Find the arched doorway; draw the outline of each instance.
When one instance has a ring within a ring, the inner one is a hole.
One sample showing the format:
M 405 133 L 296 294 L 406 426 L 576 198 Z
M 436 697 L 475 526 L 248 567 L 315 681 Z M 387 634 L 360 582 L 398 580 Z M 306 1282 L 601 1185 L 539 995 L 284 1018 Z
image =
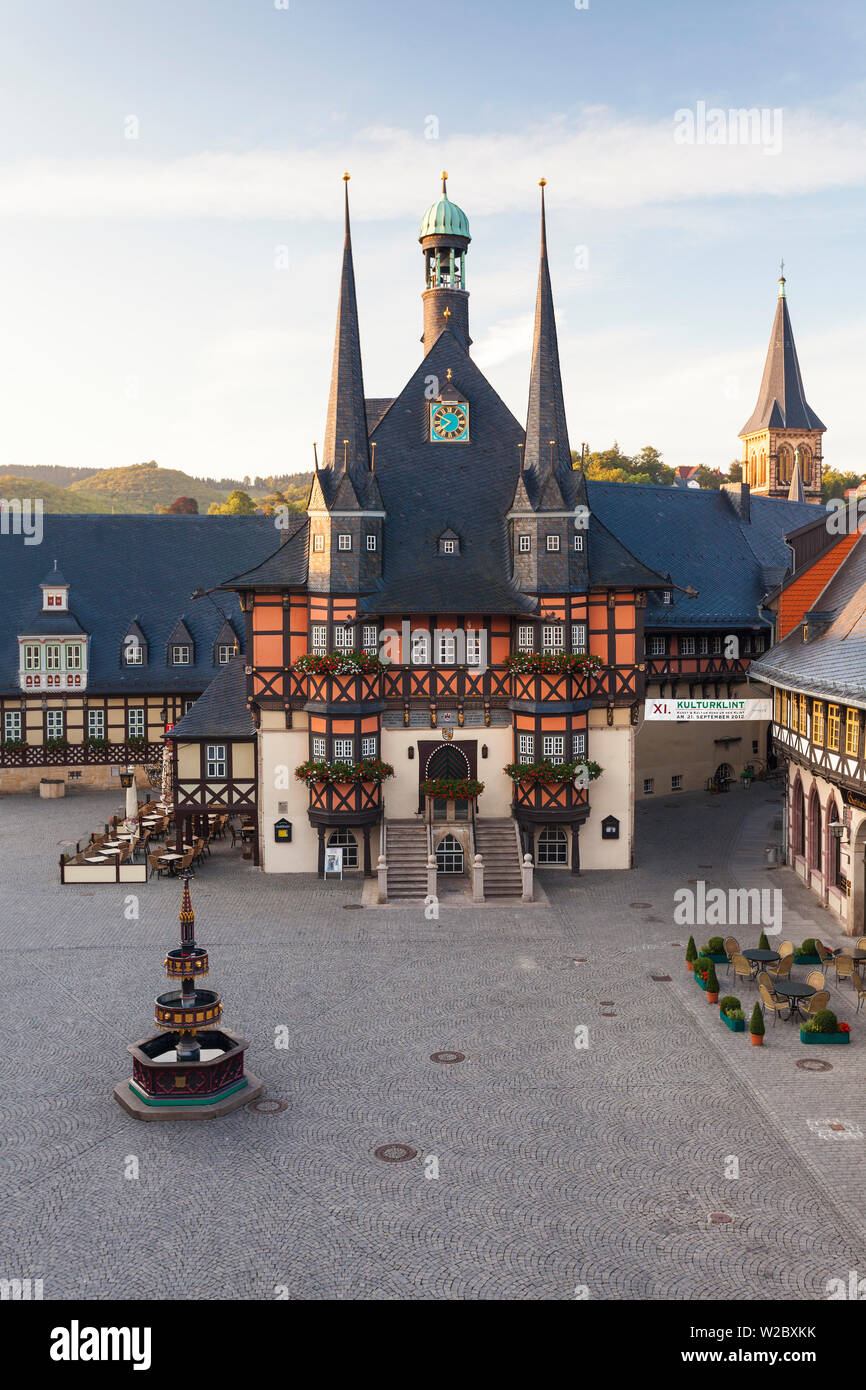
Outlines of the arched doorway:
M 717 767 L 714 777 L 717 785 L 727 785 L 731 783 L 734 775 L 732 766 L 725 761 Z
M 424 770 L 424 780 L 450 779 L 457 780 L 469 777 L 471 773 L 469 760 L 458 744 L 447 742 L 436 748 L 427 760 Z
M 826 831 L 827 867 L 826 880 L 828 885 L 836 887 L 840 886 L 841 878 L 841 834 L 834 833 L 830 828 L 833 823 L 839 823 L 841 819 L 838 812 L 835 799 L 831 798 L 828 803 L 826 815 Z
M 449 833 L 442 838 L 436 846 L 436 851 L 437 870 L 439 874 L 463 874 L 465 866 L 464 851 L 462 844 L 455 836 Z

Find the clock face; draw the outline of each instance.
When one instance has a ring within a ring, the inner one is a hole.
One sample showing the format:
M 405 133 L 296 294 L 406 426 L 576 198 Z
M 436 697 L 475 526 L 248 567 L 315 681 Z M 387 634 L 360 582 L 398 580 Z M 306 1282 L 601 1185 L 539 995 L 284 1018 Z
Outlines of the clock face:
M 450 402 L 436 405 L 431 409 L 431 442 L 469 442 L 469 420 L 468 405 L 464 403 Z

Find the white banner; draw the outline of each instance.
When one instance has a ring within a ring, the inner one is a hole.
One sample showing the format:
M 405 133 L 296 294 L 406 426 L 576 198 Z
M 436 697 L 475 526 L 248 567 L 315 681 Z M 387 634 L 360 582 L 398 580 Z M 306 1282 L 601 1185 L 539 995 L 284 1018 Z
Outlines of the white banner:
M 770 721 L 773 717 L 772 699 L 731 699 L 646 699 L 643 717 L 647 720 L 663 720 L 680 722 L 703 721 L 723 722 Z

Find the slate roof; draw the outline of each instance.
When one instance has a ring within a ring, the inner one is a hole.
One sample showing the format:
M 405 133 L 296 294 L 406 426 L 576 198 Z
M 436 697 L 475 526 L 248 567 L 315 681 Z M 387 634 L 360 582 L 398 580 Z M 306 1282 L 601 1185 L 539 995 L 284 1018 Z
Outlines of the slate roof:
M 773 647 L 758 662 L 752 662 L 750 674 L 773 684 L 830 697 L 837 696 L 860 706 L 866 706 L 866 536 L 861 536 L 813 604 L 812 613 L 828 624 L 823 632 L 804 643 L 802 639 L 802 624 L 798 624 L 787 637 Z
M 517 614 L 537 611 L 535 601 L 522 594 L 510 583 L 511 563 L 506 516 L 510 508 L 520 468 L 520 449 L 525 433 L 453 332 L 445 329 L 371 435 L 376 444 L 376 476 L 387 515 L 382 578 L 378 590 L 362 599 L 361 612 L 513 612 Z M 470 403 L 470 443 L 430 443 L 425 379 L 432 374 L 445 383 L 450 366 L 454 386 Z M 459 555 L 437 557 L 437 539 L 449 526 L 458 531 L 461 541 Z
M 247 702 L 245 667 L 246 657 L 237 655 L 221 668 L 191 708 L 174 726 L 165 737 L 172 739 L 189 740 L 208 738 L 254 738 L 256 730 Z
M 39 635 L 35 622 L 74 622 L 90 636 L 88 660 L 88 691 L 96 693 L 201 691 L 214 675 L 213 644 L 224 619 L 208 599 L 190 600 L 194 589 L 216 587 L 228 569 L 247 567 L 273 550 L 274 518 L 153 515 L 44 515 L 42 546 L 25 545 L 24 537 L 6 536 L 0 546 L 0 692 L 18 692 L 18 635 Z M 42 614 L 39 610 L 46 552 L 56 557 L 70 585 L 70 613 Z M 183 615 L 195 645 L 195 663 L 182 667 L 166 665 L 168 636 Z M 148 647 L 148 663 L 140 667 L 121 666 L 122 643 L 136 618 Z M 243 646 L 244 628 L 238 606 L 232 596 L 213 597 L 228 615 Z M 62 631 L 57 626 L 44 628 L 45 633 Z
M 304 586 L 308 576 L 309 520 L 305 514 L 290 518 L 284 541 L 277 550 L 267 555 L 261 563 L 230 578 L 225 579 L 222 586 L 227 589 L 242 588 L 271 590 Z
M 529 476 L 524 481 L 534 506 L 538 503 L 531 490 L 535 481 L 541 486 L 550 475 L 551 454 L 550 441 L 554 441 L 553 454 L 554 473 L 561 487 L 575 493 L 584 475 L 575 473 L 571 461 L 563 394 L 554 307 L 547 250 L 544 188 L 542 184 L 541 207 L 541 246 L 534 326 L 524 459 L 524 466 Z M 570 497 L 565 497 L 567 505 L 575 505 Z M 556 500 L 552 497 L 548 504 L 556 508 Z
M 754 411 L 740 432 L 740 437 L 768 428 L 805 429 L 825 430 L 825 426 L 807 403 L 784 288 L 785 283 L 782 279 L 758 400 Z
M 761 600 L 790 566 L 790 555 L 784 536 L 815 517 L 815 505 L 750 496 L 750 522 L 744 522 L 724 492 L 587 480 L 590 512 L 590 559 L 592 573 L 593 531 L 598 519 L 641 561 L 659 574 L 669 574 L 674 585 L 698 589 L 698 596 L 692 599 L 674 586 L 671 605 L 663 605 L 660 594 L 649 593 L 645 618 L 647 628 L 711 628 L 723 625 L 753 627 L 767 625 L 769 619 L 761 613 Z
M 351 238 L 348 197 L 348 179 L 344 182 L 345 218 L 344 242 L 330 392 L 321 465 L 327 469 L 343 468 L 344 459 L 351 479 L 369 472 L 370 457 Z
M 55 559 L 54 567 L 43 579 L 40 584 L 40 588 L 51 588 L 68 587 L 68 582 L 64 577 L 62 573 L 57 566 L 57 562 Z

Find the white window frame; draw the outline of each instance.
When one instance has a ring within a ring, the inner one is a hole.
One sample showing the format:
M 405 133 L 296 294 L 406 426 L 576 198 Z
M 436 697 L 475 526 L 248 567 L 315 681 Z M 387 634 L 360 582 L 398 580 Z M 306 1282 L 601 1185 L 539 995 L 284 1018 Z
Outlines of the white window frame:
M 177 666 L 184 666 L 192 664 L 192 649 L 190 645 L 186 643 L 172 644 L 171 653 L 171 664 Z M 186 657 L 180 654 L 186 653 Z
M 550 735 L 546 734 L 542 736 L 542 752 L 544 760 L 557 764 L 565 763 L 565 736 L 561 734 Z
M 426 665 L 430 664 L 431 635 L 427 630 L 420 629 L 411 631 L 410 644 L 410 665 Z
M 680 636 L 680 656 L 692 656 L 696 655 L 696 642 L 694 636 L 684 634 Z
M 24 712 L 20 709 L 8 709 L 4 711 L 3 732 L 4 742 L 13 739 L 17 740 L 23 738 L 23 716 Z
M 444 539 L 441 543 L 441 553 L 451 555 L 457 553 L 456 541 L 452 539 Z
M 62 669 L 61 645 L 56 643 L 48 643 L 44 645 L 45 661 L 45 668 L 47 671 L 56 672 Z
M 41 669 L 41 648 L 40 644 L 30 643 L 24 644 L 24 669 L 27 671 L 37 671 Z
M 665 636 L 652 634 L 649 637 L 649 655 L 653 657 L 659 657 L 667 655 L 667 640 Z
M 584 621 L 571 624 L 571 632 L 572 654 L 585 654 L 587 650 L 587 625 Z
M 546 548 L 547 552 L 558 552 L 560 549 L 560 538 L 558 534 L 548 534 L 546 537 Z
M 206 744 L 205 771 L 206 779 L 225 779 L 227 775 L 227 744 L 220 743 L 218 744 Z
M 315 761 L 325 761 L 327 754 L 327 746 L 325 736 L 312 736 L 312 759 Z
M 466 666 L 476 666 L 480 665 L 481 659 L 481 634 L 480 630 L 466 630 L 465 637 Z
M 572 734 L 572 760 L 584 759 L 586 755 L 586 732 L 577 732 Z
M 522 652 L 532 652 L 534 649 L 534 629 L 533 625 L 519 625 L 517 632 L 517 642 L 518 650 Z
M 45 735 L 46 739 L 65 737 L 65 717 L 63 709 L 48 709 L 45 715 Z
M 574 550 L 581 553 L 584 549 L 584 538 L 582 534 L 576 533 L 574 537 Z
M 351 627 L 344 625 L 336 625 L 334 630 L 335 644 L 336 651 L 349 651 L 353 650 L 354 642 L 354 633 Z
M 667 589 L 662 591 L 662 604 L 669 607 L 672 603 L 672 591 Z
M 105 708 L 91 708 L 89 707 L 87 711 L 87 738 L 104 738 L 106 735 L 106 712 Z
M 311 650 L 313 655 L 327 655 L 327 625 L 315 623 L 311 625 Z
M 564 624 L 558 623 L 542 626 L 542 654 L 555 654 L 564 652 Z
M 643 791 L 644 795 L 654 794 L 654 778 L 645 778 L 643 781 Z
M 518 754 L 520 762 L 532 763 L 534 759 L 534 755 L 535 739 L 533 734 L 520 733 L 518 736 Z
M 131 635 L 127 635 L 124 639 L 123 648 L 124 664 L 128 666 L 144 665 L 144 651 L 142 643 L 136 638 Z
M 712 655 L 721 655 L 723 650 L 722 638 L 721 634 L 712 634 Z
M 227 644 L 218 644 L 217 651 L 217 664 L 222 665 L 229 664 L 233 654 L 234 649 L 233 645 Z
M 322 553 L 325 549 L 325 538 L 324 534 L 320 532 L 316 532 L 313 536 L 313 549 L 314 553 Z
M 682 790 L 682 775 L 671 775 L 671 791 Z
M 518 553 L 529 553 L 531 550 L 531 537 L 527 534 L 520 534 L 518 538 Z
M 377 536 L 373 533 L 368 533 L 366 539 L 366 548 L 368 552 L 375 552 L 377 549 Z
M 354 762 L 355 758 L 354 745 L 354 737 L 335 736 L 333 739 L 333 760 L 337 761 Z
M 361 757 L 364 759 L 372 759 L 377 757 L 377 748 L 378 740 L 376 735 L 363 735 L 361 738 Z
M 338 533 L 338 550 L 342 552 L 350 552 L 352 549 L 352 537 L 351 533 Z
M 438 634 L 437 663 L 442 666 L 452 666 L 456 665 L 457 654 L 456 649 L 456 633 L 452 631 L 443 631 Z
M 66 644 L 66 670 L 71 671 L 81 671 L 83 667 L 83 645 L 79 642 Z
M 709 637 L 705 634 L 698 637 L 698 653 L 701 655 L 705 655 L 709 654 Z
M 127 738 L 140 737 L 146 737 L 147 729 L 146 709 L 142 706 L 129 707 L 127 714 Z
M 364 652 L 373 655 L 378 654 L 378 628 L 376 624 L 366 624 L 362 626 L 362 648 Z

